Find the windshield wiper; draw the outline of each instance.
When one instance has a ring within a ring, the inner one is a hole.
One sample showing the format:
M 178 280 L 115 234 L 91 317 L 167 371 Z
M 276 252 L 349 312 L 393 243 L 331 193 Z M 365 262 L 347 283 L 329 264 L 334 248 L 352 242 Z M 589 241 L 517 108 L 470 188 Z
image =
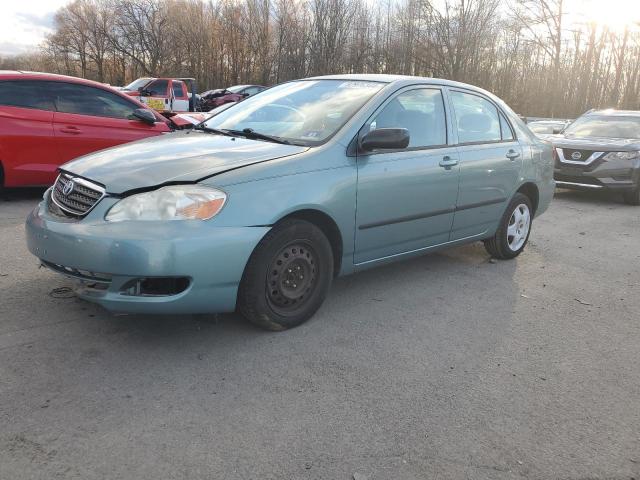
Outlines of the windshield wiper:
M 203 132 L 211 133 L 228 136 L 236 136 L 235 134 L 228 130 L 212 128 L 207 126 L 203 124 L 200 124 L 193 127 L 196 130 L 205 131 Z
M 246 128 L 242 130 L 226 130 L 231 134 L 244 136 L 250 139 L 257 139 L 269 141 L 276 143 L 283 144 L 291 144 L 291 142 L 280 137 L 274 136 L 269 135 L 254 131 L 252 128 Z

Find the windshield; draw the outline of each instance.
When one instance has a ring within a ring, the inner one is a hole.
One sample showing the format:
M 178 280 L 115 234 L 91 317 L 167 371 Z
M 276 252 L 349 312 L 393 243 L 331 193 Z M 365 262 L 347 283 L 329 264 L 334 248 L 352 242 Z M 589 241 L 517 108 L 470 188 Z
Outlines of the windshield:
M 136 91 L 140 88 L 143 87 L 153 79 L 151 78 L 140 78 L 135 80 L 126 86 L 125 85 L 124 90 L 131 91 Z
M 247 129 L 260 133 L 276 137 L 298 144 L 310 146 L 319 144 L 333 135 L 376 93 L 385 85 L 377 82 L 342 80 L 302 80 L 279 85 L 247 99 L 233 107 L 216 115 L 205 123 L 206 127 L 214 129 L 241 131 Z
M 578 138 L 591 137 L 613 138 L 626 139 L 640 139 L 640 117 L 634 117 L 630 116 L 626 117 L 620 116 L 598 115 L 590 115 L 578 119 L 570 126 L 564 132 L 566 136 Z
M 238 85 L 227 88 L 226 90 L 233 93 L 236 93 L 246 87 L 245 85 Z

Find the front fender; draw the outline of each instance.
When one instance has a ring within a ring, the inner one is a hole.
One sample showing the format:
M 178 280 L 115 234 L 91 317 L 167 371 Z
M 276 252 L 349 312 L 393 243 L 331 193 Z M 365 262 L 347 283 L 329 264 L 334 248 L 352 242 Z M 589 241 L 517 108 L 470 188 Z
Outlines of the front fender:
M 224 190 L 228 196 L 226 206 L 213 220 L 217 225 L 225 227 L 270 226 L 287 216 L 302 210 L 316 210 L 329 216 L 336 224 L 342 237 L 343 257 L 343 273 L 347 272 L 352 264 L 353 258 L 357 171 L 355 164 L 340 167 L 286 175 L 282 175 L 245 182 L 226 185 L 221 185 L 214 176 L 207 182 Z

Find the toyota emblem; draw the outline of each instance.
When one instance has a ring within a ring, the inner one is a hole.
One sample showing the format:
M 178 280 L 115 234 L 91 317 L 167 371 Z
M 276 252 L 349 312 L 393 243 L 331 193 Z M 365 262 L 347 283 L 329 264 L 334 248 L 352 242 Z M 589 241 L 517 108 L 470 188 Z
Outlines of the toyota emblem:
M 68 196 L 69 194 L 73 192 L 75 185 L 73 181 L 71 180 L 68 181 L 68 182 L 63 188 L 62 192 L 64 196 Z
M 582 156 L 581 152 L 577 151 L 576 151 L 571 154 L 571 158 L 574 160 L 581 160 Z

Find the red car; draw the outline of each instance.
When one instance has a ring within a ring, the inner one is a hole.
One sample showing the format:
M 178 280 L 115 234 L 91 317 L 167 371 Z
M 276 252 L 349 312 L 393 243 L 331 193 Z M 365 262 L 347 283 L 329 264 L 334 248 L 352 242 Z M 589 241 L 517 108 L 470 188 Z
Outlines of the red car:
M 173 123 L 138 101 L 103 84 L 72 77 L 49 74 L 12 71 L 0 71 L 0 186 L 10 187 L 50 185 L 54 182 L 58 166 L 76 157 L 105 148 L 172 131 Z

